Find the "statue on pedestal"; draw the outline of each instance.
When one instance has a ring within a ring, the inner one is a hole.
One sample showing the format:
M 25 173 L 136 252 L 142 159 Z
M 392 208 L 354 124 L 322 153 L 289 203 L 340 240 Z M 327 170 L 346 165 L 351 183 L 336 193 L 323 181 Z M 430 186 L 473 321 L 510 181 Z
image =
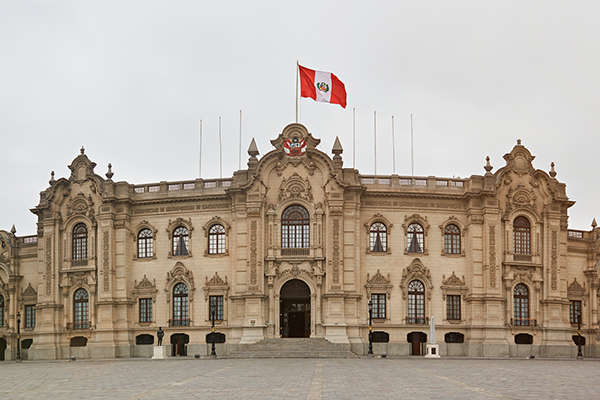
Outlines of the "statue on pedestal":
M 164 330 L 163 332 L 162 327 L 159 327 L 158 332 L 157 330 L 158 346 L 161 346 L 162 344 L 162 340 L 164 336 Z

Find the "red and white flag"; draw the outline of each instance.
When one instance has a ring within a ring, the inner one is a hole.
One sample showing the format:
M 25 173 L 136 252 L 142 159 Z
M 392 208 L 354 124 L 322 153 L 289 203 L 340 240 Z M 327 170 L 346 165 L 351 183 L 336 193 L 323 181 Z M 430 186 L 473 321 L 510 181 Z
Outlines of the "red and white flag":
M 344 109 L 346 106 L 346 93 L 344 84 L 333 73 L 314 70 L 298 65 L 301 84 L 301 97 L 308 97 L 314 99 L 315 101 L 326 102 L 341 105 Z

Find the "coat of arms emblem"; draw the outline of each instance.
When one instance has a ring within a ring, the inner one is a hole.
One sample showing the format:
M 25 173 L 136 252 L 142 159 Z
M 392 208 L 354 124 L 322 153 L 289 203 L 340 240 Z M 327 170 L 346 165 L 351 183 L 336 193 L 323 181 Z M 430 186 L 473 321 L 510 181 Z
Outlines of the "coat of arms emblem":
M 329 90 L 329 86 L 327 83 L 323 82 L 318 82 L 316 85 L 317 88 L 322 92 L 327 93 Z
M 306 141 L 297 137 L 294 137 L 290 139 L 285 139 L 283 143 L 283 148 L 285 153 L 290 156 L 299 156 L 304 154 L 306 150 Z

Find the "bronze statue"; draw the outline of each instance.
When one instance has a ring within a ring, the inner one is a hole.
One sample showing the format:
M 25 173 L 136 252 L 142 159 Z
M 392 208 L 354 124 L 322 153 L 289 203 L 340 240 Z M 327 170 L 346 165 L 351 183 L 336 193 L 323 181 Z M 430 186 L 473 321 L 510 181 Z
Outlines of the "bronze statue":
M 162 344 L 162 340 L 164 336 L 164 330 L 163 332 L 162 327 L 159 327 L 158 332 L 157 330 L 158 346 L 161 346 Z

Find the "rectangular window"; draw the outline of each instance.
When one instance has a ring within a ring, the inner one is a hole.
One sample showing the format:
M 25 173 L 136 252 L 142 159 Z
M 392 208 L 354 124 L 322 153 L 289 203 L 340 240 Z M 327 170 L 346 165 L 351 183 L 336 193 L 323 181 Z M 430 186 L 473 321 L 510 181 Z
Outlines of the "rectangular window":
M 582 312 L 581 301 L 572 300 L 571 302 L 570 300 L 570 323 L 573 324 L 577 324 L 582 315 Z
M 223 295 L 217 296 L 209 296 L 209 320 L 216 319 L 214 320 L 223 321 L 224 309 Z
M 28 329 L 33 329 L 35 326 L 35 310 L 34 305 L 26 305 L 25 308 L 25 328 Z
M 447 315 L 447 320 L 461 320 L 461 302 L 460 295 L 446 295 Z
M 372 314 L 372 318 L 377 319 L 386 319 L 386 294 L 371 294 Z
M 139 322 L 142 323 L 147 323 L 152 322 L 152 298 L 140 298 L 139 301 Z

